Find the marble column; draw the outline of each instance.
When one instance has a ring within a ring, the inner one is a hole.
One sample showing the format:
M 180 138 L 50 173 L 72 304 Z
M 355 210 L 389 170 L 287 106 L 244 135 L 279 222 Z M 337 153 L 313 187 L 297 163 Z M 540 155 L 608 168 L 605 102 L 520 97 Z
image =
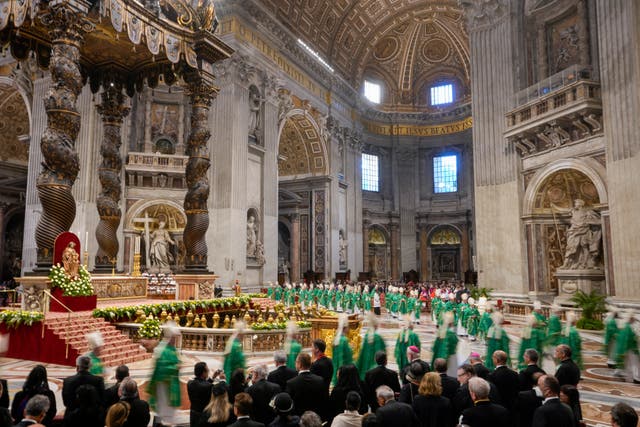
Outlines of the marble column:
M 460 258 L 460 265 L 461 279 L 464 279 L 465 272 L 469 270 L 469 236 L 467 223 L 462 225 L 460 225 L 461 237 L 461 244 L 460 251 L 461 249 Z
M 389 226 L 391 233 L 391 280 L 399 280 L 399 254 L 400 250 L 399 243 L 399 237 L 400 225 L 397 223 L 390 223 Z
M 300 281 L 300 215 L 297 213 L 293 213 L 290 218 L 292 226 L 291 235 L 291 245 L 290 250 L 291 268 L 291 272 L 290 276 L 291 282 L 296 282 Z
M 125 100 L 121 88 L 111 85 L 105 89 L 101 95 L 102 101 L 97 110 L 102 115 L 103 127 L 103 137 L 100 151 L 102 155 L 102 164 L 98 170 L 102 191 L 97 200 L 97 207 L 100 217 L 95 233 L 99 247 L 95 257 L 95 271 L 109 273 L 118 255 L 119 245 L 117 231 L 120 224 L 121 214 L 119 203 L 121 196 L 121 176 L 122 163 L 120 148 L 122 142 L 121 133 L 123 119 L 129 114 L 129 108 L 124 105 Z M 83 248 L 86 252 L 89 248 Z
M 77 99 L 82 89 L 83 81 L 80 71 L 80 49 L 86 33 L 93 30 L 93 25 L 86 17 L 85 13 L 80 13 L 67 3 L 52 4 L 40 18 L 41 22 L 48 28 L 52 43 L 50 66 L 52 83 L 44 100 L 47 117 L 47 126 L 40 141 L 40 146 L 43 156 L 43 168 L 37 180 L 38 195 L 42 206 L 42 215 L 36 228 L 37 264 L 39 270 L 46 274 L 53 261 L 53 248 L 56 237 L 61 233 L 69 230 L 75 218 L 76 203 L 71 191 L 80 167 L 75 145 L 76 138 L 80 129 L 81 116 L 76 107 Z
M 428 280 L 429 274 L 428 267 L 429 269 L 427 249 L 428 251 L 428 241 L 427 224 L 420 224 L 419 226 L 420 258 L 420 280 L 424 281 Z
M 369 264 L 370 266 L 369 257 L 369 229 L 371 224 L 369 220 L 362 220 L 362 231 L 363 261 L 363 265 L 362 272 L 369 272 Z

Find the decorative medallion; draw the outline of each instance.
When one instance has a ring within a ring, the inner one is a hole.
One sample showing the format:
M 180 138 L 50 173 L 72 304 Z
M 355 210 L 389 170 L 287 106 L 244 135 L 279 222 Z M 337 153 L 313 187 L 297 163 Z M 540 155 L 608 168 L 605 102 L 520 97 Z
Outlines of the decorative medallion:
M 123 24 L 123 7 L 120 1 L 115 0 L 111 2 L 111 20 L 113 28 L 118 32 L 122 32 Z
M 179 61 L 180 55 L 180 40 L 176 37 L 167 33 L 165 40 L 165 49 L 167 57 L 171 62 L 176 63 Z
M 422 49 L 422 53 L 425 59 L 433 63 L 437 63 L 443 61 L 449 56 L 450 50 L 449 46 L 444 40 L 435 38 L 429 41 L 423 45 Z
M 127 26 L 129 38 L 134 44 L 139 44 L 141 40 L 142 30 L 142 22 L 136 17 L 131 14 L 128 18 L 128 22 Z
M 155 28 L 148 25 L 145 29 L 145 36 L 147 41 L 147 45 L 150 52 L 154 55 L 158 55 L 160 50 L 160 46 L 162 41 L 162 33 Z
M 398 41 L 395 37 L 388 36 L 384 38 L 379 42 L 376 45 L 374 49 L 374 55 L 377 60 L 384 61 L 390 59 L 396 55 L 398 51 L 400 45 Z

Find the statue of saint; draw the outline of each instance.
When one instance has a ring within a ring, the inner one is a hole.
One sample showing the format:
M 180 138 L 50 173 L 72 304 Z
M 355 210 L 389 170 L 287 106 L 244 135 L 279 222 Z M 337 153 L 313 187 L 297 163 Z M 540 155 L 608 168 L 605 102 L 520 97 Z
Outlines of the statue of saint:
M 563 265 L 559 268 L 566 269 L 575 269 L 596 268 L 596 263 L 599 253 L 600 240 L 602 235 L 601 226 L 601 220 L 599 214 L 593 210 L 585 207 L 585 202 L 579 198 L 574 201 L 574 208 L 570 210 L 571 214 L 571 225 L 566 234 L 566 245 Z
M 158 227 L 151 235 L 150 254 L 151 264 L 160 268 L 169 268 L 170 264 L 174 261 L 173 256 L 170 251 L 170 244 L 175 244 L 169 233 L 165 228 L 165 221 L 160 221 Z
M 348 243 L 344 237 L 344 233 L 342 229 L 339 232 L 339 248 L 338 252 L 339 256 L 339 265 L 341 266 L 345 266 L 346 268 L 347 260 L 347 251 Z
M 246 235 L 246 258 L 254 258 L 256 255 L 256 246 L 257 242 L 258 226 L 253 215 L 250 215 L 247 221 Z
M 78 276 L 79 267 L 80 263 L 79 259 L 79 255 L 75 249 L 75 242 L 69 242 L 67 246 L 64 250 L 62 254 L 62 261 L 64 269 L 67 275 L 72 279 L 76 279 Z
M 257 139 L 259 134 L 259 130 L 261 125 L 260 120 L 260 111 L 263 99 L 261 98 L 258 90 L 252 87 L 249 94 L 249 135 L 254 137 Z

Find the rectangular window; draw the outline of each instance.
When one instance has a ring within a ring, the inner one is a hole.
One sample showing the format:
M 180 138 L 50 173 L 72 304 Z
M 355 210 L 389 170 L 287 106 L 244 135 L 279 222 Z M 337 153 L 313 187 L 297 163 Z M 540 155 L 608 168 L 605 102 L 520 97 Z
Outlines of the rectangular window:
M 453 102 L 453 84 L 446 84 L 444 85 L 431 87 L 431 105 L 433 106 L 447 104 Z
M 379 192 L 379 159 L 377 155 L 366 154 L 364 152 L 362 155 L 362 189 L 368 191 Z
M 370 101 L 374 103 L 379 104 L 381 99 L 381 85 L 365 80 L 364 85 L 364 96 Z
M 457 155 L 445 155 L 443 156 L 434 157 L 433 161 L 434 175 L 434 193 L 444 193 L 457 192 Z

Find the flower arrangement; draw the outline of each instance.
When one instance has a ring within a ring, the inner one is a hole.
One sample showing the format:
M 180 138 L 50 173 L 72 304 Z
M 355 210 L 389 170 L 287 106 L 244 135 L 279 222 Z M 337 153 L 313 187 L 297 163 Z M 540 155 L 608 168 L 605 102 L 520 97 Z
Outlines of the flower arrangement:
M 63 291 L 63 296 L 90 296 L 94 294 L 94 290 L 91 284 L 91 276 L 84 265 L 79 265 L 78 276 L 76 279 L 71 279 L 59 263 L 52 267 L 48 276 L 51 282 L 53 288 L 60 287 Z
M 251 330 L 266 330 L 283 329 L 287 329 L 287 322 L 257 322 L 250 325 Z M 296 324 L 299 328 L 311 328 L 311 322 L 305 321 L 297 321 Z
M 23 324 L 29 326 L 33 325 L 33 324 L 38 322 L 42 322 L 44 318 L 44 314 L 40 312 L 31 311 L 13 310 L 4 310 L 0 312 L 0 323 L 6 324 L 9 327 L 16 327 Z
M 142 324 L 138 331 L 138 335 L 142 338 L 153 339 L 158 339 L 162 336 L 162 332 L 159 320 L 152 317 L 148 317 Z

